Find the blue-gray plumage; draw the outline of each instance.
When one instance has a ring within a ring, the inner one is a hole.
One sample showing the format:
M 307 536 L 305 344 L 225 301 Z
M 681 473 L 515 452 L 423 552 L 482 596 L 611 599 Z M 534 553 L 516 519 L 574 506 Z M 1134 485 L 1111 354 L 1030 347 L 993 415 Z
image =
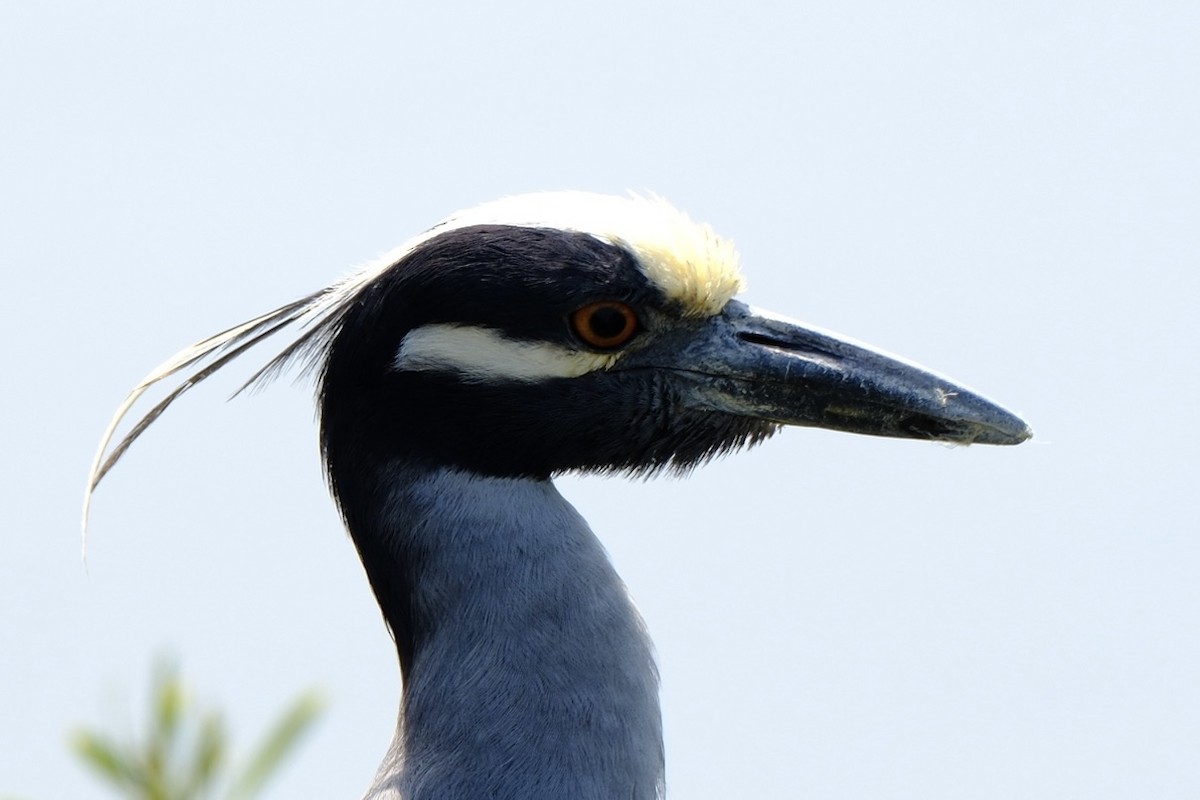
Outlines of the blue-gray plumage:
M 742 284 L 733 245 L 659 200 L 556 193 L 504 199 L 451 217 L 348 280 L 206 339 L 169 360 L 133 390 L 105 434 L 88 483 L 84 516 L 96 485 L 136 438 L 181 394 L 260 341 L 295 323 L 301 333 L 250 380 L 270 378 L 294 359 L 318 370 L 322 450 L 331 487 L 395 642 L 405 684 L 397 733 L 367 797 L 373 800 L 654 800 L 663 794 L 664 772 L 656 670 L 644 626 L 597 538 L 550 482 L 563 471 L 651 473 L 664 469 L 686 470 L 718 454 L 755 444 L 787 424 L 956 443 L 1017 444 L 1031 436 L 1026 423 L 967 388 L 865 345 L 748 307 L 733 299 Z M 110 450 L 119 423 L 147 389 L 169 378 L 179 383 Z
M 369 797 L 654 798 L 662 789 L 663 761 L 656 675 L 649 639 L 599 541 L 548 480 L 486 477 L 448 468 L 425 472 L 398 464 L 383 469 L 377 513 L 380 539 L 389 543 L 386 569 L 407 573 L 412 554 L 420 553 L 420 579 L 411 583 L 412 616 L 423 640 L 406 677 L 403 722 Z

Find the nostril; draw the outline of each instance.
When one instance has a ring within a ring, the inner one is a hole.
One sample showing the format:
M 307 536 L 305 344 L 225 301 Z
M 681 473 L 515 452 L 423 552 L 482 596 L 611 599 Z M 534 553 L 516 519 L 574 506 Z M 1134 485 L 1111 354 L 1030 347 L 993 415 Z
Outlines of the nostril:
M 749 332 L 737 332 L 737 338 L 748 343 L 769 346 L 782 346 L 782 344 L 771 338 L 761 334 Z
M 814 346 L 805 342 L 789 341 L 761 333 L 755 332 L 743 331 L 736 334 L 737 338 L 747 343 L 782 350 L 812 359 L 833 362 L 841 362 L 841 356 L 829 350 Z

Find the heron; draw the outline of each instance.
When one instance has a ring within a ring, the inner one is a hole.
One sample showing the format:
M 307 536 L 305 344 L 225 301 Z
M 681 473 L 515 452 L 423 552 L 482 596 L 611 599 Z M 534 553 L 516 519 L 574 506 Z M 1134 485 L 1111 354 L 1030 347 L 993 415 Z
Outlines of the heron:
M 201 341 L 169 359 L 133 389 L 105 431 L 86 486 L 84 528 L 93 491 L 131 445 L 176 399 L 244 352 L 286 329 L 292 336 L 245 384 L 258 384 L 297 364 L 316 373 L 320 449 L 329 485 L 395 644 L 402 677 L 401 707 L 395 736 L 366 795 L 367 800 L 652 800 L 664 794 L 664 756 L 657 670 L 645 626 L 599 540 L 552 483 L 563 472 L 649 474 L 687 471 L 713 457 L 757 444 L 786 426 L 811 426 L 855 433 L 963 444 L 1017 445 L 1031 436 L 1030 426 L 1009 411 L 954 381 L 852 339 L 761 310 L 736 299 L 744 284 L 733 243 L 658 197 L 551 192 L 503 198 L 453 215 L 342 281 Z M 146 391 L 160 383 L 172 387 L 119 438 L 116 432 Z

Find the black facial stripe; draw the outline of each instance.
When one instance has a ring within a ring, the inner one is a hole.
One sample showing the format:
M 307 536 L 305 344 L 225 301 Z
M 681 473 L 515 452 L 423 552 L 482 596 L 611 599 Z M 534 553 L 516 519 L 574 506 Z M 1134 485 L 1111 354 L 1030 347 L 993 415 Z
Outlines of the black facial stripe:
M 586 303 L 607 299 L 620 300 L 634 306 L 663 306 L 664 297 L 642 272 L 630 251 L 579 232 L 506 226 L 475 226 L 450 231 L 419 246 L 363 293 L 385 298 L 386 308 L 380 308 L 374 318 L 402 327 L 396 330 L 396 343 L 404 330 L 434 323 L 456 323 L 491 327 L 515 338 L 575 345 L 565 320 L 570 313 Z

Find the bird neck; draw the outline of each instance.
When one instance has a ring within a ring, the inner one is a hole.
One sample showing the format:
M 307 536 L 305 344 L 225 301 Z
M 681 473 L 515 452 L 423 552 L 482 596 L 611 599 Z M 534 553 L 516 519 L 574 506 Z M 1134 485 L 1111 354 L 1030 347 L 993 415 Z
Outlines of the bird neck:
M 401 716 L 396 737 L 368 798 L 497 798 L 601 800 L 653 800 L 663 793 L 663 758 L 657 675 L 646 631 L 601 545 L 583 520 L 548 480 L 485 477 L 455 470 L 421 471 L 394 465 L 377 476 L 370 518 L 348 519 L 374 589 L 395 636 L 404 674 Z

